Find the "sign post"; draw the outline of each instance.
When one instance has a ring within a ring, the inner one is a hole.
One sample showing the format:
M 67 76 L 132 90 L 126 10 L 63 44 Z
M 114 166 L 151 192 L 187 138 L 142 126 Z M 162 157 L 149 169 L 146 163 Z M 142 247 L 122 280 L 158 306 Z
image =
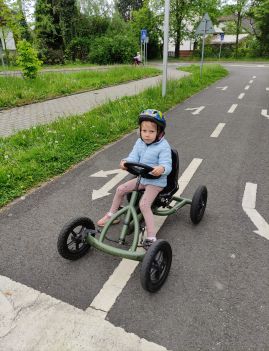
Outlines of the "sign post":
M 222 42 L 224 39 L 224 33 L 220 33 L 220 41 L 221 39 L 220 43 L 219 58 L 219 60 L 221 56 Z
M 147 38 L 147 31 L 146 29 L 142 29 L 141 32 L 141 54 L 142 60 L 144 63 L 144 65 L 146 61 L 145 54 L 145 46 Z
M 202 72 L 204 56 L 204 52 L 205 36 L 207 34 L 212 34 L 215 32 L 212 21 L 211 20 L 208 14 L 206 13 L 203 17 L 195 32 L 196 35 L 203 35 L 202 44 L 202 50 L 200 68 L 200 78 L 202 78 Z
M 166 94 L 167 73 L 167 66 L 168 52 L 168 48 L 169 28 L 169 16 L 170 4 L 170 0 L 165 0 L 165 8 L 164 27 L 164 35 L 163 54 L 163 71 L 162 90 L 162 96 L 163 98 Z

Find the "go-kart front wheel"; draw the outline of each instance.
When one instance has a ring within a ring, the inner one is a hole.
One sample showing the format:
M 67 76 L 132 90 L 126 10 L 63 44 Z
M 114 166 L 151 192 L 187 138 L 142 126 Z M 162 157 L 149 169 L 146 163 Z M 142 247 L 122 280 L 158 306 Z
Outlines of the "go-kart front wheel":
M 70 260 L 76 260 L 80 258 L 86 254 L 90 248 L 90 246 L 85 239 L 89 231 L 95 230 L 94 224 L 89 218 L 85 217 L 79 217 L 72 220 L 65 225 L 62 229 L 58 237 L 57 248 L 60 255 L 64 258 Z
M 193 196 L 190 211 L 190 217 L 193 224 L 197 224 L 202 220 L 205 210 L 207 202 L 207 190 L 206 186 L 199 186 L 196 190 Z
M 171 265 L 172 259 L 172 250 L 170 245 L 167 241 L 163 240 L 157 240 L 150 246 L 143 259 L 140 274 L 140 279 L 142 287 L 146 290 L 150 292 L 155 292 L 159 290 L 164 283 L 169 273 Z

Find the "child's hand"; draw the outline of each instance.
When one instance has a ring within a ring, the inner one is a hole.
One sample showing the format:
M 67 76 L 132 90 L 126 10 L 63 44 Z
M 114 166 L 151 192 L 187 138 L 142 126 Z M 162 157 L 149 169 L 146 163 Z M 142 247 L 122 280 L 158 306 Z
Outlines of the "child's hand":
M 123 170 L 127 170 L 127 168 L 123 165 L 127 162 L 125 160 L 121 160 L 120 164 L 120 168 Z
M 150 173 L 154 176 L 159 176 L 163 173 L 164 173 L 165 170 L 163 166 L 156 166 Z

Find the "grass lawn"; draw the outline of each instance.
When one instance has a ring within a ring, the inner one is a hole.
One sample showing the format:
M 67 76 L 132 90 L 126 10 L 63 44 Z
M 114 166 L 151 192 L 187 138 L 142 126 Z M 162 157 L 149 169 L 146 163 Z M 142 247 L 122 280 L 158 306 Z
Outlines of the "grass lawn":
M 25 194 L 28 190 L 49 179 L 64 172 L 73 165 L 90 156 L 105 145 L 118 139 L 127 133 L 137 128 L 137 117 L 142 110 L 153 106 L 162 111 L 166 111 L 196 93 L 228 74 L 226 69 L 218 65 L 204 65 L 202 79 L 199 78 L 200 72 L 200 65 L 184 66 L 184 70 L 193 74 L 180 80 L 168 81 L 166 97 L 162 97 L 161 85 L 147 90 L 135 96 L 123 98 L 103 105 L 80 116 L 74 116 L 56 121 L 48 125 L 38 126 L 18 133 L 7 138 L 0 138 L 0 208 L 18 196 Z
M 116 85 L 128 81 L 159 75 L 161 71 L 155 68 L 143 67 L 121 66 L 123 67 L 116 67 L 101 71 L 84 71 L 64 73 L 57 72 L 41 74 L 34 80 L 24 79 L 20 77 L 5 76 L 0 77 L 0 109 L 2 108 L 18 106 L 57 97 L 90 90 L 98 89 L 107 86 Z

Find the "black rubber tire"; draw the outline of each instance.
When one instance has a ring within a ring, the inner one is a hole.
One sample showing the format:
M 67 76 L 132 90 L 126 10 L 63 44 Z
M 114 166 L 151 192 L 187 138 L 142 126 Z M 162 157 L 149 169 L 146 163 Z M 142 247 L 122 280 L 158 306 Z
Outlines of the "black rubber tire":
M 190 217 L 193 224 L 198 224 L 202 219 L 203 218 L 206 207 L 207 201 L 207 194 L 208 194 L 206 186 L 199 186 L 196 190 L 193 196 L 190 211 Z
M 150 247 L 146 253 L 142 262 L 140 274 L 140 279 L 142 287 L 147 291 L 153 293 L 158 291 L 164 283 L 169 273 L 172 261 L 172 250 L 170 244 L 166 241 L 161 239 L 154 242 Z
M 71 220 L 64 226 L 59 234 L 57 244 L 57 248 L 60 255 L 64 258 L 70 260 L 76 260 L 80 258 L 86 254 L 90 248 L 90 246 L 87 242 L 80 240 L 79 236 L 83 231 L 88 229 L 95 230 L 94 223 L 89 218 L 85 217 L 79 217 Z M 75 243 L 75 248 L 71 250 L 70 244 Z M 77 233 L 76 229 L 79 230 Z

